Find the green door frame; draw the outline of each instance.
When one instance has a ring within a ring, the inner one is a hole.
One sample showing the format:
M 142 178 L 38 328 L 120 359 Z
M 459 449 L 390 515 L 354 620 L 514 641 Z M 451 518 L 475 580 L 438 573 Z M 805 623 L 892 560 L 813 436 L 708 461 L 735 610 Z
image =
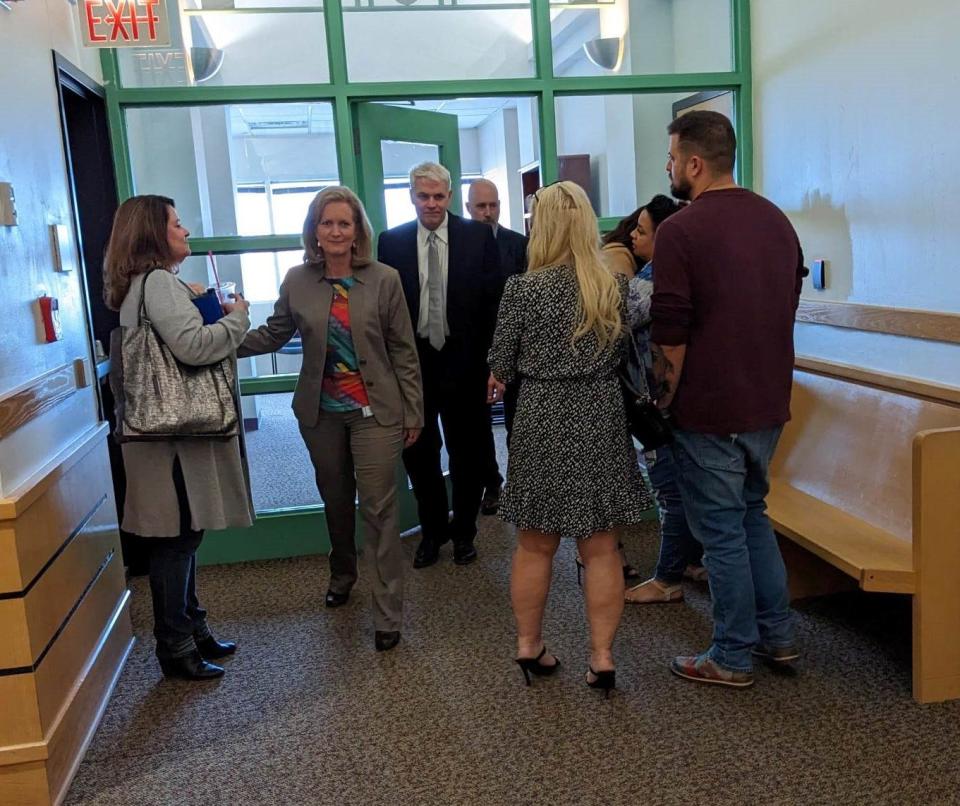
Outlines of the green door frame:
M 439 150 L 439 162 L 450 171 L 453 196 L 450 208 L 458 213 L 462 208 L 460 183 L 461 171 L 458 120 L 455 116 L 431 111 L 358 101 L 354 106 L 354 136 L 357 147 L 357 191 L 363 201 L 375 235 L 386 229 L 386 211 L 383 193 L 384 175 L 381 143 L 386 140 L 435 145 Z
M 327 83 L 286 85 L 125 88 L 121 85 L 118 57 L 113 49 L 100 52 L 119 198 L 123 200 L 133 195 L 134 186 L 124 113 L 127 108 L 285 102 L 328 102 L 332 104 L 340 183 L 359 190 L 363 180 L 354 137 L 354 110 L 361 101 L 530 96 L 536 99 L 538 109 L 541 180 L 544 185 L 557 179 L 557 141 L 555 101 L 558 97 L 582 95 L 645 94 L 733 90 L 738 141 L 737 179 L 745 187 L 753 186 L 753 144 L 750 0 L 731 0 L 733 70 L 724 72 L 578 77 L 554 76 L 549 0 L 530 0 L 535 74 L 532 78 L 377 82 L 350 82 L 348 77 L 342 0 L 325 0 L 312 10 L 324 13 L 330 79 Z M 202 560 L 222 562 L 310 553 L 323 550 L 327 547 L 322 506 L 268 514 L 250 531 L 229 530 L 208 536 Z M 301 238 L 292 233 L 275 235 L 198 237 L 190 239 L 195 253 L 231 254 L 298 249 Z M 296 376 L 243 379 L 240 392 L 245 395 L 292 391 Z M 608 230 L 618 219 L 601 217 L 600 226 Z M 220 14 L 257 12 L 261 9 L 218 10 Z M 311 7 L 298 7 L 290 11 L 307 12 Z

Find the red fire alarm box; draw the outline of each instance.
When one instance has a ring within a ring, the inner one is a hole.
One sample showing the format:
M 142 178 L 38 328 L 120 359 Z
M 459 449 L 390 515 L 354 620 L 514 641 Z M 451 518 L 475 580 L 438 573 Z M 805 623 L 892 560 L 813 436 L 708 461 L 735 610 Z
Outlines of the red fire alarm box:
M 46 343 L 50 343 L 62 339 L 62 331 L 59 314 L 57 299 L 49 296 L 43 296 L 38 299 L 44 330 Z

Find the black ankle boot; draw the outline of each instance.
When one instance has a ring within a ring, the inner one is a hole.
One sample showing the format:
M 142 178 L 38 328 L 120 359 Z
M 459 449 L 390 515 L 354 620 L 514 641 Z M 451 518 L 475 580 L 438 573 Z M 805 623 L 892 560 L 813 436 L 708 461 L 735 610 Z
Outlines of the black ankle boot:
M 228 641 L 218 641 L 213 635 L 208 635 L 207 637 L 199 640 L 195 639 L 195 643 L 198 650 L 203 658 L 208 661 L 221 659 L 232 655 L 236 652 L 237 646 L 236 642 Z
M 375 633 L 375 649 L 378 651 L 388 651 L 392 649 L 400 642 L 400 631 L 381 631 L 377 630 Z
M 197 650 L 188 655 L 172 658 L 158 658 L 164 677 L 191 680 L 211 680 L 221 677 L 224 673 L 224 669 L 217 665 L 206 662 Z

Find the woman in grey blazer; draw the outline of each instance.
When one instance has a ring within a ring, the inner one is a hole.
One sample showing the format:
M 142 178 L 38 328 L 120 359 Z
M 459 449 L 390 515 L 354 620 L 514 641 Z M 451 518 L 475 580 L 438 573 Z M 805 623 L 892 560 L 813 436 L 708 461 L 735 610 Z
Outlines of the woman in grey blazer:
M 206 529 L 249 526 L 254 514 L 239 436 L 228 439 L 169 440 L 125 443 L 121 446 L 127 483 L 122 525 L 125 530 L 149 540 L 150 581 L 153 603 L 156 652 L 165 676 L 206 680 L 223 675 L 223 668 L 210 662 L 234 653 L 237 644 L 217 641 L 211 634 L 196 594 L 196 551 Z M 208 326 L 191 300 L 202 290 L 191 287 L 175 277 L 181 262 L 190 255 L 187 230 L 181 225 L 171 198 L 150 195 L 134 197 L 124 202 L 117 211 L 104 262 L 105 295 L 107 306 L 120 312 L 120 325 L 137 326 L 142 293 L 146 314 L 157 333 L 181 363 L 198 366 L 212 364 L 232 356 L 249 327 L 248 303 L 241 299 L 223 305 L 224 317 Z
M 320 192 L 310 204 L 303 228 L 304 263 L 288 270 L 273 312 L 264 325 L 248 333 L 237 354 L 241 357 L 273 352 L 288 342 L 298 330 L 303 343 L 303 362 L 292 405 L 315 470 L 318 489 L 323 500 L 331 544 L 329 585 L 324 602 L 328 608 L 344 605 L 357 578 L 357 552 L 355 542 L 355 501 L 358 494 L 374 608 L 376 650 L 393 649 L 400 637 L 404 556 L 400 543 L 397 495 L 397 473 L 401 450 L 413 444 L 419 436 L 424 418 L 420 369 L 413 332 L 398 273 L 392 268 L 372 260 L 372 231 L 360 200 L 346 187 L 331 187 Z

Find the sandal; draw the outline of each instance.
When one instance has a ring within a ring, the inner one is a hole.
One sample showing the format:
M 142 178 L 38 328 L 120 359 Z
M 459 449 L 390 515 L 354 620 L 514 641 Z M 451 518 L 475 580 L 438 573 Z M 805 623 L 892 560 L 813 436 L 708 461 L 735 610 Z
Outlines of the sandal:
M 655 578 L 651 578 L 636 586 L 629 588 L 625 593 L 625 602 L 637 604 L 660 603 L 677 603 L 685 600 L 681 584 L 671 585 L 666 585 Z

